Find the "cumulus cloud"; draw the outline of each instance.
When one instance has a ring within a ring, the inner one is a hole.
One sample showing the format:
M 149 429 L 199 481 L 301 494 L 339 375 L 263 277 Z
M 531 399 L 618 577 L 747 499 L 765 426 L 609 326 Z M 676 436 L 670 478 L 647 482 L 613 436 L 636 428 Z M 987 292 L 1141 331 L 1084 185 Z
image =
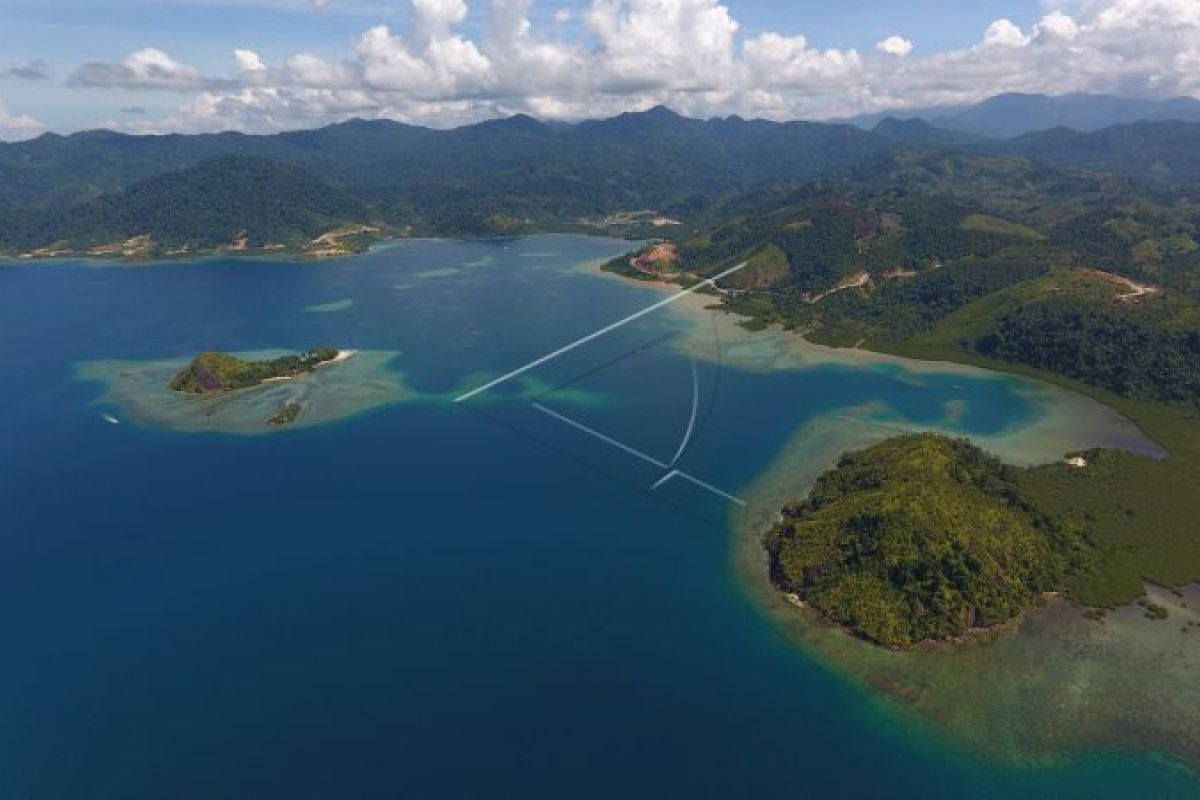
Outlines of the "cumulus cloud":
M 1056 38 L 1067 40 L 1073 39 L 1079 32 L 1079 27 L 1073 18 L 1059 11 L 1055 11 L 1045 16 L 1035 27 L 1035 35 L 1039 37 Z
M 416 34 L 411 41 L 392 34 L 388 26 L 378 26 L 364 33 L 354 45 L 361 61 L 364 83 L 372 89 L 399 93 L 418 99 L 455 98 L 477 94 L 484 90 L 493 75 L 490 61 L 471 40 L 448 32 L 448 8 L 455 0 L 415 0 L 429 4 L 435 12 L 427 16 L 417 15 Z M 295 81 L 301 85 L 310 85 L 301 80 Z
M 1020 47 L 1029 43 L 1029 38 L 1025 36 L 1021 29 L 1010 20 L 1003 18 L 992 23 L 985 32 L 983 42 L 983 47 Z
M 33 117 L 26 115 L 14 115 L 9 113 L 3 101 L 0 99 L 0 137 L 7 138 L 26 138 L 45 130 L 45 125 Z
M 241 73 L 245 77 L 259 73 L 265 73 L 268 69 L 265 63 L 257 53 L 251 50 L 237 49 L 234 52 L 235 60 Z
M 743 48 L 743 62 L 747 72 L 745 84 L 756 89 L 773 88 L 802 93 L 808 96 L 828 94 L 848 87 L 857 80 L 863 69 L 863 58 L 854 50 L 842 51 L 834 49 L 819 51 L 810 48 L 804 36 L 785 37 L 774 33 L 765 33 L 745 42 Z
M 702 91 L 723 87 L 734 70 L 735 36 L 739 26 L 725 6 L 711 0 L 594 0 L 585 18 L 585 28 L 597 42 L 589 63 L 600 89 L 625 93 L 655 89 Z
M 692 115 L 729 114 L 782 118 L 834 116 L 893 108 L 972 102 L 1005 91 L 1060 93 L 1082 91 L 1159 96 L 1200 93 L 1200 3 L 1195 0 L 1077 0 L 1059 4 L 1025 30 L 1009 19 L 996 19 L 969 47 L 915 57 L 911 40 L 891 35 L 870 50 L 813 48 L 803 33 L 768 31 L 745 36 L 730 9 L 719 0 L 591 0 L 577 17 L 561 6 L 544 25 L 532 23 L 535 0 L 486 0 L 482 25 L 466 28 L 469 10 L 466 0 L 407 0 L 408 20 L 401 26 L 376 25 L 360 34 L 340 61 L 301 52 L 269 64 L 253 50 L 236 50 L 236 78 L 212 78 L 152 47 L 114 63 L 84 65 L 71 80 L 77 85 L 178 90 L 193 97 L 170 119 L 137 121 L 145 129 L 217 130 L 224 127 L 263 131 L 321 123 L 358 114 L 443 126 L 520 111 L 550 118 L 578 118 L 648 108 L 661 102 Z
M 893 35 L 882 41 L 877 44 L 876 48 L 879 52 L 895 56 L 902 57 L 908 56 L 911 52 L 913 48 L 913 43 L 909 40 L 897 35 Z

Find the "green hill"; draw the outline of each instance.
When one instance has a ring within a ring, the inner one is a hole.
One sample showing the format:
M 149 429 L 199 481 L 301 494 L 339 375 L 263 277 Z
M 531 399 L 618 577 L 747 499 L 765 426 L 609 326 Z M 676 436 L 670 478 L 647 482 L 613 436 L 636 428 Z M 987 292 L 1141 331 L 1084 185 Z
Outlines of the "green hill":
M 726 299 L 732 309 L 763 322 L 780 322 L 827 344 L 879 346 L 889 350 L 907 344 L 939 345 L 1054 371 L 1131 397 L 1174 402 L 1200 402 L 1200 216 L 1200 207 L 1141 190 L 1115 177 L 1038 165 L 1025 159 L 900 149 L 832 181 L 754 191 L 716 207 L 680 244 L 683 270 L 707 275 L 745 260 L 756 266 L 728 284 L 739 292 Z M 770 254 L 769 278 L 760 276 L 763 254 Z
M 793 592 L 827 618 L 878 644 L 906 647 L 927 640 L 949 639 L 1008 622 L 1030 607 L 1042 592 L 1061 589 L 1066 575 L 1086 560 L 1087 547 L 1082 538 L 1035 512 L 1018 493 L 1018 473 L 967 443 L 929 435 L 897 438 L 843 458 L 836 469 L 821 477 L 805 502 L 788 507 L 767 539 L 773 580 L 782 591 Z
M 172 379 L 170 386 L 172 390 L 188 394 L 217 393 L 256 386 L 268 380 L 297 376 L 311 372 L 321 365 L 332 361 L 338 357 L 338 350 L 323 346 L 298 355 L 289 355 L 267 360 L 245 360 L 225 353 L 213 352 L 201 353 Z
M 269 243 L 297 245 L 340 225 L 370 218 L 365 203 L 297 168 L 245 156 L 225 156 L 138 183 L 128 189 L 98 197 L 83 204 L 56 211 L 10 214 L 10 223 L 0 231 L 0 240 L 14 248 L 44 247 L 60 241 L 81 249 L 147 235 L 160 247 L 211 248 L 244 239 L 245 247 L 260 247 Z

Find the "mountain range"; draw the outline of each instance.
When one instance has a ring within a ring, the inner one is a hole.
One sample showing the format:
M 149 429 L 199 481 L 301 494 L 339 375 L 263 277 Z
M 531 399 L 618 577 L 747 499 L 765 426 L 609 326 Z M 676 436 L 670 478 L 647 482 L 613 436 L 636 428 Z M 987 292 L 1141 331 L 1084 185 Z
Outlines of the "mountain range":
M 149 136 L 93 131 L 0 145 L 0 253 L 91 251 L 148 234 L 167 251 L 194 251 L 236 241 L 294 247 L 337 227 L 353 225 L 434 235 L 490 235 L 594 226 L 614 212 L 649 208 L 688 220 L 721 202 L 765 186 L 841 179 L 872 170 L 871 165 L 900 151 L 967 153 L 1107 173 L 1152 189 L 1188 196 L 1200 175 L 1200 122 L 1142 121 L 1086 132 L 1060 127 L 1004 139 L 938 126 L 920 119 L 884 118 L 869 131 L 853 125 L 742 119 L 691 119 L 662 108 L 573 124 L 547 123 L 522 115 L 443 131 L 380 120 L 354 120 L 313 130 L 259 136 L 236 133 Z M 1016 101 L 1007 95 L 986 105 L 991 108 Z M 1080 97 L 1059 101 L 1078 107 Z
M 1035 132 L 1058 128 L 1068 128 L 1081 132 L 1091 132 L 1114 126 L 1140 122 L 1177 121 L 1200 122 L 1200 100 L 1188 96 L 1161 100 L 1138 99 L 1099 94 L 1070 94 L 1058 96 L 1035 94 L 1005 93 L 973 105 L 955 105 L 892 111 L 860 115 L 841 121 L 865 129 L 872 129 L 885 119 L 922 120 L 940 129 L 989 138 L 1008 139 Z

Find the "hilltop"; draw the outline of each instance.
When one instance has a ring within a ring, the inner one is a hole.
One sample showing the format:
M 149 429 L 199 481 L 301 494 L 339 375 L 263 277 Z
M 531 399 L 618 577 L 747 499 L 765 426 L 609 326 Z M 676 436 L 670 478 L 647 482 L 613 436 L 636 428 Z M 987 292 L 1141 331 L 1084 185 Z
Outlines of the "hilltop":
M 829 619 L 878 644 L 907 647 L 928 640 L 951 639 L 1012 621 L 1033 605 L 1041 593 L 1061 589 L 1066 575 L 1086 562 L 1088 546 L 1082 536 L 1038 513 L 1022 498 L 1016 472 L 968 443 L 930 435 L 901 437 L 842 458 L 836 469 L 822 476 L 805 501 L 787 507 L 766 541 L 774 583 Z

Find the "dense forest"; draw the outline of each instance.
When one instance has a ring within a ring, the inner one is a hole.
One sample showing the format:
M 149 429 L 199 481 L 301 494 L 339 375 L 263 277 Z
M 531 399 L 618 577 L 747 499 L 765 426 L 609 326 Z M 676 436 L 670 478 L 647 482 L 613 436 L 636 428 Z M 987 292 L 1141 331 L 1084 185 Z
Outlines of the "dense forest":
M 848 125 L 727 119 L 692 120 L 660 108 L 577 124 L 545 123 L 522 116 L 440 131 L 381 120 L 354 120 L 315 130 L 260 136 L 227 133 L 190 136 L 132 136 L 100 130 L 0 145 L 0 252 L 11 255 L 40 250 L 76 252 L 146 234 L 163 246 L 139 254 L 160 256 L 167 245 L 211 246 L 245 230 L 249 246 L 311 239 L 346 222 L 400 232 L 448 236 L 508 235 L 539 230 L 611 231 L 602 222 L 616 212 L 650 209 L 705 226 L 725 203 L 742 204 L 751 220 L 767 199 L 803 205 L 812 229 L 792 228 L 787 250 L 795 268 L 832 257 L 845 267 L 846 244 L 863 238 L 856 226 L 870 223 L 838 207 L 812 208 L 842 193 L 868 194 L 886 184 L 908 222 L 899 255 L 913 262 L 993 250 L 1004 231 L 956 228 L 941 219 L 961 207 L 987 206 L 1004 219 L 1030 214 L 1050 228 L 1061 221 L 1037 211 L 1046 197 L 1073 197 L 1078 204 L 1127 190 L 1115 174 L 1177 194 L 1193 185 L 1200 125 L 1183 122 L 1149 122 L 1088 134 L 1057 131 L 1003 142 L 948 131 L 919 122 L 884 121 L 872 132 Z M 757 238 L 762 230 L 728 230 L 714 240 L 714 256 Z M 233 164 L 255 164 L 233 192 Z M 871 250 L 878 262 L 888 258 L 886 235 Z M 1007 172 L 1022 172 L 1025 183 L 1005 178 Z
M 1181 196 L 1143 189 L 1114 176 L 1046 166 L 1024 158 L 960 153 L 930 153 L 904 146 L 833 179 L 793 188 L 771 186 L 716 205 L 693 230 L 680 234 L 679 250 L 685 272 L 705 275 L 768 252 L 786 260 L 786 268 L 772 268 L 769 280 L 727 285 L 726 302 L 731 309 L 754 318 L 753 324 L 780 323 L 828 344 L 891 347 L 905 343 L 936 344 L 1053 371 L 1130 397 L 1169 402 L 1200 401 L 1195 330 L 1200 326 L 1200 207 Z
M 1020 495 L 1017 472 L 966 442 L 924 435 L 897 438 L 842 458 L 837 467 L 820 478 L 806 501 L 787 507 L 766 541 L 773 580 L 782 590 L 793 593 L 829 619 L 874 642 L 890 646 L 908 646 L 927 640 L 948 639 L 1008 622 L 1030 607 L 1042 592 L 1060 589 L 1066 576 L 1087 564 L 1090 549 L 1079 533 L 1034 510 Z
M 996 327 L 973 344 L 976 350 L 988 356 L 1031 365 L 1102 387 L 1122 395 L 1166 402 L 1200 404 L 1200 329 L 1172 330 L 1157 326 L 1138 317 L 1073 301 L 1060 303 L 1041 303 L 1021 308 L 1000 318 Z
M 15 248 L 45 247 L 62 240 L 83 248 L 144 236 L 157 243 L 204 249 L 244 239 L 238 246 L 259 248 L 272 243 L 291 245 L 305 242 L 338 225 L 367 220 L 370 214 L 363 202 L 301 170 L 246 156 L 219 157 L 188 169 L 143 181 L 133 187 L 68 208 L 9 212 L 0 240 Z

